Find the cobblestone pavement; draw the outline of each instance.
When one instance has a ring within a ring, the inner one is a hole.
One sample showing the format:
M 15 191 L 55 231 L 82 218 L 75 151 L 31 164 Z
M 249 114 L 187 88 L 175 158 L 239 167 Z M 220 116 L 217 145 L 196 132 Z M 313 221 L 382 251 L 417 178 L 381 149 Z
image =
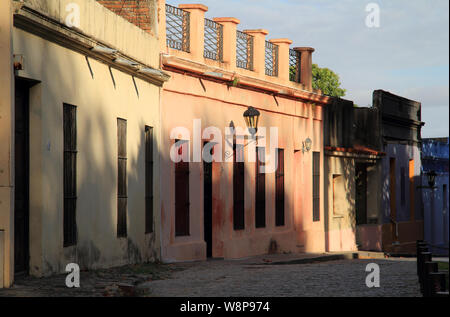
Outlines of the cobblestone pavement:
M 164 265 L 158 264 L 148 264 L 81 273 L 81 289 L 68 289 L 65 285 L 66 274 L 43 279 L 27 278 L 17 281 L 13 288 L 0 290 L 0 296 L 128 296 L 175 297 L 179 296 L 198 297 L 207 297 L 212 296 L 225 297 L 258 296 L 262 297 L 273 296 L 277 297 L 322 296 L 420 296 L 416 272 L 416 262 L 408 259 L 384 260 L 343 260 L 305 264 L 273 264 L 270 260 L 253 258 L 244 260 L 213 261 Z M 376 263 L 380 265 L 380 288 L 368 288 L 365 283 L 366 275 L 365 268 L 368 263 Z
M 277 265 L 252 265 L 247 262 L 235 261 L 214 261 L 184 265 L 184 270 L 174 274 L 171 279 L 140 284 L 140 288 L 147 288 L 150 296 L 183 296 L 206 297 L 212 296 L 227 297 L 255 296 L 262 297 L 333 296 L 368 296 L 372 297 L 421 296 L 416 273 L 416 262 L 409 260 L 341 260 L 309 264 Z M 366 275 L 365 268 L 368 263 L 376 263 L 380 265 L 380 288 L 368 288 L 365 283 Z
M 67 288 L 65 283 L 66 275 L 57 275 L 45 278 L 37 278 L 29 277 L 16 279 L 14 287 L 8 289 L 0 289 L 0 297 L 8 296 L 15 297 L 106 297 L 129 296 L 141 296 L 146 294 L 141 290 L 137 290 L 136 286 L 140 283 L 161 279 L 169 278 L 173 272 L 180 269 L 172 265 L 154 264 L 143 264 L 139 265 L 131 265 L 109 269 L 104 269 L 86 272 L 81 272 L 80 281 L 80 288 Z

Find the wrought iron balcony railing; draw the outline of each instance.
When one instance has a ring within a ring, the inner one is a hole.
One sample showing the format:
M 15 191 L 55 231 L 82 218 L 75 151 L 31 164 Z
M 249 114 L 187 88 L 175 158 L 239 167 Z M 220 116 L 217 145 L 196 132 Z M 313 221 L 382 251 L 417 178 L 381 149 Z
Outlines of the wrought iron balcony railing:
M 208 19 L 205 19 L 204 38 L 204 57 L 210 59 L 218 61 L 223 61 L 223 25 L 220 24 Z
M 265 74 L 269 76 L 274 76 L 274 77 L 278 76 L 278 54 L 279 50 L 278 45 L 272 43 L 268 41 L 266 41 L 265 46 Z
M 167 45 L 171 48 L 187 52 L 191 51 L 190 50 L 190 14 L 189 12 L 173 6 L 166 4 L 166 29 Z
M 249 70 L 253 70 L 253 55 L 254 37 L 241 31 L 237 31 L 236 56 L 236 61 L 237 67 Z
M 291 49 L 289 51 L 289 73 L 290 81 L 296 82 L 299 83 L 300 81 L 300 73 L 301 69 L 300 65 L 301 57 L 301 53 L 298 51 Z

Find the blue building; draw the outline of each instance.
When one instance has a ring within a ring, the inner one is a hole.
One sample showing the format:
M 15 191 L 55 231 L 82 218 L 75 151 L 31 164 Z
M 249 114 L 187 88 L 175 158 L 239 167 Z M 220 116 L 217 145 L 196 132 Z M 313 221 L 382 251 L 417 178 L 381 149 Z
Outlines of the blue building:
M 449 138 L 431 138 L 422 140 L 422 184 L 427 184 L 427 174 L 433 171 L 437 174 L 434 189 L 424 188 L 422 189 L 424 217 L 424 239 L 432 245 L 432 252 L 435 254 L 441 254 L 448 255 L 449 249 L 449 210 L 448 205 L 449 187 Z

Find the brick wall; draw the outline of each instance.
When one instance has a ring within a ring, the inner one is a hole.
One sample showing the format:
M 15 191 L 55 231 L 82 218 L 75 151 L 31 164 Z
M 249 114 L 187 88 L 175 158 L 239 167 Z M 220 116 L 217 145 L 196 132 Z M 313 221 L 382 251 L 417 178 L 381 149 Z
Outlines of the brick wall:
M 151 0 L 96 0 L 101 4 L 118 15 L 144 30 L 147 32 L 151 33 L 152 24 L 151 17 Z

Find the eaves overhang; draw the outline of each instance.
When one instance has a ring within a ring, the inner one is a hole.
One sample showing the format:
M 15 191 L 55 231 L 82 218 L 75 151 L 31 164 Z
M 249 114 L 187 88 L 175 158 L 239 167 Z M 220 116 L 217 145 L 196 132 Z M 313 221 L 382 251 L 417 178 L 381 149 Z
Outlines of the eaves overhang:
M 121 52 L 115 48 L 102 42 L 102 40 L 86 34 L 76 27 L 71 28 L 51 18 L 40 12 L 21 3 L 16 6 L 14 14 L 14 27 L 15 27 L 67 48 L 76 52 L 99 61 L 111 67 L 119 70 L 132 76 L 161 87 L 164 83 L 170 79 L 170 75 L 163 71 L 154 68 Z M 114 55 L 94 51 L 93 48 L 99 46 L 114 51 Z M 130 63 L 117 63 L 117 61 L 125 60 Z
M 162 60 L 163 70 L 175 72 L 203 78 L 209 80 L 226 84 L 232 86 L 247 89 L 258 90 L 273 95 L 310 103 L 313 103 L 318 106 L 325 106 L 331 102 L 333 98 L 313 92 L 312 92 L 269 82 L 264 80 L 233 72 L 220 68 L 211 66 L 183 58 L 172 55 L 162 54 Z

